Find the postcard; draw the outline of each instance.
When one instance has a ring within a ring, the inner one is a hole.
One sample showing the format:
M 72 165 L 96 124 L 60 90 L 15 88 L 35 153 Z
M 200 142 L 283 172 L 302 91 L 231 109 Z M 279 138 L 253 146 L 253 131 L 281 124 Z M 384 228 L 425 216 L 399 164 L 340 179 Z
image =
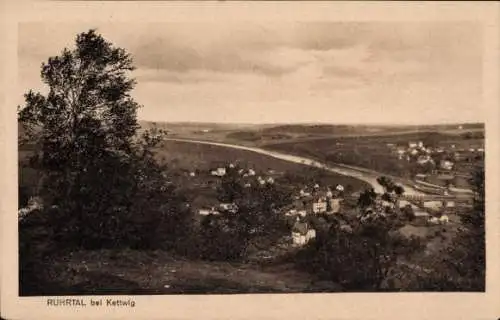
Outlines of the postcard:
M 499 272 L 499 148 L 499 6 L 493 2 L 437 2 L 97 1 L 27 1 L 5 3 L 2 116 L 2 265 L 1 316 L 6 319 L 240 319 L 499 319 Z

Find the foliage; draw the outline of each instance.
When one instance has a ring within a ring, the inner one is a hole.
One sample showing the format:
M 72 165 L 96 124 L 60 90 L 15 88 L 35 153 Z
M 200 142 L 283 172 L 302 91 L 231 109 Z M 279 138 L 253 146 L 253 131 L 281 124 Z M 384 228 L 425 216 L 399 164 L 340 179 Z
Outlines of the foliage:
M 390 271 L 395 267 L 399 257 L 407 255 L 421 249 L 423 244 L 416 238 L 406 239 L 401 235 L 392 231 L 390 225 L 378 220 L 368 224 L 357 224 L 347 231 L 338 225 L 333 225 L 327 233 L 319 234 L 317 240 L 304 249 L 298 257 L 299 266 L 323 278 L 334 281 L 342 285 L 345 291 L 382 291 Z
M 21 145 L 28 142 L 35 146 L 33 155 L 29 158 L 31 166 L 43 173 L 36 190 L 47 208 L 53 206 L 52 212 L 46 212 L 48 226 L 54 228 L 54 237 L 59 244 L 76 245 L 91 248 L 125 246 L 149 247 L 159 244 L 165 230 L 172 231 L 170 225 L 188 214 L 182 207 L 182 201 L 164 177 L 165 168 L 155 163 L 153 149 L 162 139 L 164 131 L 152 129 L 138 136 L 137 110 L 140 106 L 129 95 L 136 82 L 128 76 L 133 69 L 131 56 L 123 49 L 115 47 L 93 30 L 77 35 L 74 50 L 65 48 L 59 56 L 52 57 L 42 65 L 41 78 L 48 87 L 48 93 L 44 95 L 30 91 L 25 96 L 25 106 L 19 107 L 18 120 L 26 136 L 20 140 Z
M 404 189 L 386 177 L 381 177 L 376 180 L 383 186 L 386 192 L 379 197 L 373 189 L 367 189 L 359 196 L 357 205 L 363 212 L 357 220 L 343 219 L 345 221 L 350 220 L 347 229 L 341 222 L 332 223 L 328 232 L 319 234 L 317 241 L 307 247 L 299 257 L 299 264 L 310 272 L 339 283 L 347 290 L 369 291 L 387 289 L 387 281 L 389 274 L 396 266 L 399 258 L 423 249 L 423 244 L 416 238 L 406 238 L 397 231 L 402 225 L 402 219 L 412 219 L 414 215 L 412 210 L 401 217 L 398 214 L 379 205 L 379 199 L 396 202 L 398 197 L 403 194 Z
M 201 229 L 203 251 L 202 256 L 209 259 L 231 260 L 244 258 L 247 253 L 248 247 L 253 240 L 259 237 L 271 239 L 276 239 L 283 235 L 287 230 L 286 222 L 279 210 L 283 206 L 289 203 L 291 195 L 287 190 L 274 183 L 266 183 L 262 185 L 253 181 L 251 187 L 244 187 L 248 182 L 238 175 L 238 167 L 233 168 L 227 168 L 227 173 L 222 179 L 218 192 L 218 197 L 221 201 L 236 204 L 237 211 L 223 210 L 219 215 L 206 217 Z
M 440 252 L 429 265 L 433 270 L 431 274 L 416 274 L 417 278 L 412 281 L 408 286 L 414 290 L 451 291 L 485 291 L 485 210 L 484 203 L 485 199 L 484 186 L 484 167 L 479 167 L 475 173 L 471 183 L 474 187 L 474 205 L 472 209 L 461 214 L 461 218 L 462 226 L 459 228 L 458 233 L 453 240 L 452 244 Z
M 364 209 L 373 206 L 377 197 L 377 195 L 373 188 L 371 189 L 367 189 L 363 192 L 360 195 L 358 199 L 358 206 L 362 209 Z

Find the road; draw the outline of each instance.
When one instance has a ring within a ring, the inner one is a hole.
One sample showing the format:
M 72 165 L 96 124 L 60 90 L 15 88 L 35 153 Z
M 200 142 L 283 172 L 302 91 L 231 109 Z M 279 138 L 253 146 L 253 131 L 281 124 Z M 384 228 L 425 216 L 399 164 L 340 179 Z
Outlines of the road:
M 375 179 L 383 174 L 376 174 L 375 172 L 346 166 L 328 165 L 309 158 L 272 151 L 254 147 L 245 146 L 209 141 L 172 138 L 166 138 L 167 141 L 172 141 L 201 144 L 205 144 L 243 150 L 254 152 L 275 158 L 287 161 L 319 168 L 331 172 L 346 176 L 349 176 L 366 182 L 372 186 L 377 193 L 384 193 L 383 189 Z M 410 185 L 402 183 L 403 188 L 405 189 L 405 193 L 409 195 L 424 195 L 426 194 L 415 189 Z

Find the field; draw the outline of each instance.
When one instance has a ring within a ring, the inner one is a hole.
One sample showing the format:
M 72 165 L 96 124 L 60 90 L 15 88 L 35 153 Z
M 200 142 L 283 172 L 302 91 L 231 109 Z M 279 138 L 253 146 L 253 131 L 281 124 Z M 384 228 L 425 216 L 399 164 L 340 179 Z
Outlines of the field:
M 245 168 L 251 168 L 256 171 L 257 175 L 268 176 L 273 176 L 278 183 L 287 178 L 285 185 L 292 188 L 304 181 L 314 182 L 322 186 L 329 186 L 339 184 L 347 186 L 353 191 L 363 190 L 369 187 L 365 182 L 353 178 L 319 170 L 300 164 L 293 163 L 248 151 L 204 144 L 200 144 L 172 141 L 165 141 L 158 150 L 158 159 L 167 164 L 170 169 L 176 175 L 171 178 L 175 179 L 175 183 L 185 190 L 189 194 L 194 208 L 216 205 L 215 192 L 213 186 L 219 178 L 210 176 L 208 171 L 219 166 L 227 166 L 230 162 Z M 195 172 L 196 176 L 190 177 L 188 172 Z
M 288 153 L 312 157 L 321 161 L 333 163 L 340 163 L 367 168 L 386 174 L 407 178 L 412 178 L 417 169 L 414 163 L 409 163 L 405 160 L 398 159 L 397 155 L 392 152 L 390 145 L 401 146 L 407 146 L 409 141 L 423 141 L 424 144 L 451 150 L 452 145 L 456 150 L 474 148 L 484 148 L 484 140 L 473 137 L 465 138 L 463 134 L 442 133 L 436 132 L 423 132 L 419 133 L 412 133 L 391 135 L 345 137 L 299 141 L 287 143 L 272 143 L 264 145 L 264 148 Z M 454 184 L 459 187 L 468 187 L 467 178 L 476 164 L 480 164 L 483 160 L 474 155 L 472 162 L 464 160 L 456 163 L 457 178 Z M 440 181 L 434 180 L 429 182 L 445 185 Z
M 480 124 L 425 125 L 421 126 L 397 125 L 360 125 L 308 124 L 230 124 L 208 123 L 154 123 L 158 127 L 167 130 L 169 135 L 173 137 L 189 139 L 232 143 L 251 146 L 258 146 L 277 143 L 302 142 L 343 137 L 386 136 L 395 136 L 407 134 L 423 133 L 433 131 L 458 136 L 465 132 L 478 133 L 484 132 L 484 126 Z M 149 128 L 153 126 L 153 122 L 141 122 L 142 128 Z

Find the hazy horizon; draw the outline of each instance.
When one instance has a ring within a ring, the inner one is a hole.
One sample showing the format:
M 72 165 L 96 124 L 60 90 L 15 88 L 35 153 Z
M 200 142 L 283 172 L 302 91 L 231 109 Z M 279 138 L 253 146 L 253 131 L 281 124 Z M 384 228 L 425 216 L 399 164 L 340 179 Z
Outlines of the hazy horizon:
M 182 120 L 178 121 L 160 120 L 161 121 L 155 120 L 139 119 L 139 121 L 149 122 L 154 123 L 189 124 L 208 124 L 241 125 L 328 125 L 365 126 L 385 126 L 392 127 L 403 126 L 408 127 L 431 126 L 440 126 L 463 125 L 485 125 L 484 121 L 455 122 L 439 122 L 433 123 L 429 122 L 425 123 L 418 123 L 408 124 L 393 122 L 385 122 L 387 123 L 379 122 L 380 123 L 362 122 L 357 123 L 353 122 L 352 123 L 334 122 L 232 122 L 198 121 Z
M 44 90 L 39 77 L 41 63 L 50 57 L 59 54 L 64 47 L 73 47 L 76 34 L 94 27 L 108 40 L 130 52 L 137 68 L 132 75 L 138 82 L 132 96 L 143 106 L 138 113 L 140 120 L 162 122 L 200 122 L 254 124 L 292 124 L 297 123 L 395 125 L 407 125 L 485 123 L 482 103 L 482 34 L 478 24 L 471 22 L 293 22 L 277 22 L 269 23 L 220 21 L 208 23 L 106 23 L 100 24 L 68 23 L 20 23 L 19 28 L 19 80 L 18 103 L 23 104 L 22 94 L 29 89 Z

